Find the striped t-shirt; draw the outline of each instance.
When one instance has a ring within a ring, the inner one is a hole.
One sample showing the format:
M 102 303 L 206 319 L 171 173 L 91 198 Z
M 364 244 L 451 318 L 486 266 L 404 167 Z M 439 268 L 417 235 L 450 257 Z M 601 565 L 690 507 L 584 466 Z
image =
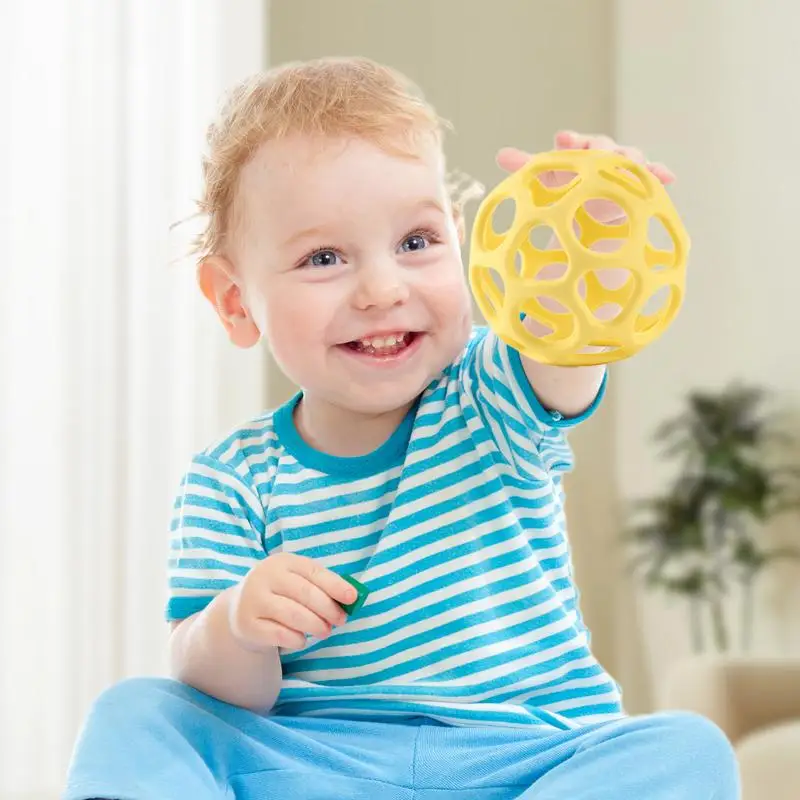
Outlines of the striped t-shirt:
M 600 399 L 580 418 L 565 419 L 544 409 L 530 388 L 519 355 L 483 327 L 475 330 L 461 357 L 431 383 L 393 435 L 377 450 L 363 457 L 334 457 L 312 449 L 298 434 L 292 416 L 298 397 L 252 422 L 194 458 L 176 502 L 170 550 L 168 619 L 179 620 L 202 609 L 216 594 L 238 582 L 259 559 L 282 551 L 308 556 L 339 574 L 353 576 L 371 589 L 366 604 L 323 641 L 310 640 L 304 650 L 282 654 L 283 685 L 273 714 L 381 719 L 426 716 L 449 724 L 575 727 L 619 717 L 622 713 L 619 687 L 593 657 L 577 601 L 565 528 L 562 476 L 573 465 L 564 430 L 589 415 Z

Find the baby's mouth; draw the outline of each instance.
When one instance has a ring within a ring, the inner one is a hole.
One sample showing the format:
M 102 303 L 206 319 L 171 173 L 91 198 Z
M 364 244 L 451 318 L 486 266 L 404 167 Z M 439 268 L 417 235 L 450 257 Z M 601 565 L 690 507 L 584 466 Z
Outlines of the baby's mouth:
M 378 357 L 383 357 L 396 355 L 410 346 L 419 334 L 415 332 L 403 332 L 381 336 L 377 336 L 365 338 L 348 342 L 345 346 L 357 352 Z

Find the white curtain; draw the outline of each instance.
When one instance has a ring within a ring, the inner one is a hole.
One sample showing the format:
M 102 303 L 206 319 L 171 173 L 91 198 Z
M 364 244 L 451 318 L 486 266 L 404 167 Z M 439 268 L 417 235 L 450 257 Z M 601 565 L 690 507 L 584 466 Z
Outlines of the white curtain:
M 43 3 L 5 0 L 0 8 L 0 164 L 0 681 L 0 798 L 54 798 L 59 795 L 74 738 L 89 704 L 104 687 L 126 676 L 164 672 L 166 631 L 164 621 L 166 534 L 171 501 L 182 469 L 192 451 L 263 406 L 266 386 L 263 352 L 235 353 L 195 286 L 191 262 L 181 259 L 195 225 L 169 232 L 170 224 L 192 215 L 199 190 L 199 161 L 205 129 L 224 86 L 265 64 L 267 5 L 261 0 L 47 0 Z

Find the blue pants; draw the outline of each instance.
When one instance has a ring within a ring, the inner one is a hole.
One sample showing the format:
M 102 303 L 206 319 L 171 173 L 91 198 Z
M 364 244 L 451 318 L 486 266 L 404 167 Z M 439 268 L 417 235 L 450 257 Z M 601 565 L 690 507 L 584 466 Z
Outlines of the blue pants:
M 115 686 L 99 698 L 76 746 L 64 800 L 103 798 L 114 800 L 210 800 L 214 798 L 265 800 L 449 800 L 735 800 L 739 799 L 738 772 L 731 747 L 721 732 L 704 718 L 682 712 L 631 718 L 572 731 L 450 727 L 427 721 L 396 723 L 260 716 L 225 704 L 176 682 L 152 679 L 134 679 Z

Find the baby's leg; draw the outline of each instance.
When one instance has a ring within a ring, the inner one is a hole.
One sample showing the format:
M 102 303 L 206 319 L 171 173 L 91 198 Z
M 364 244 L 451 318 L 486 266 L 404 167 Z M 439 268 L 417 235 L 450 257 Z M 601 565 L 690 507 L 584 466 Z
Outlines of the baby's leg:
M 75 749 L 63 800 L 102 798 L 112 800 L 208 800 L 226 798 L 269 800 L 297 797 L 312 800 L 334 797 L 366 799 L 411 800 L 414 744 L 419 730 L 413 726 L 303 718 L 265 717 L 230 706 L 173 681 L 136 679 L 123 682 L 104 693 L 95 705 Z
M 732 748 L 720 730 L 702 717 L 686 713 L 665 713 L 642 717 L 636 717 L 603 726 L 579 738 L 573 754 L 549 771 L 520 796 L 526 800 L 667 800 L 740 800 L 738 769 Z
M 740 796 L 737 766 L 731 746 L 720 730 L 702 717 L 683 712 L 630 718 L 582 729 L 552 732 L 518 729 L 423 728 L 418 742 L 415 776 L 418 800 L 592 800 L 737 800 Z

